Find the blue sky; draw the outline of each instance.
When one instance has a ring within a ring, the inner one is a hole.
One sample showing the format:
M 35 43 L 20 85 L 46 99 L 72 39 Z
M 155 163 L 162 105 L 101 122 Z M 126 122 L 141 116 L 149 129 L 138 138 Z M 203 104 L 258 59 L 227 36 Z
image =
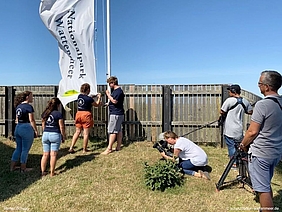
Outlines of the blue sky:
M 240 84 L 242 88 L 261 96 L 257 84 L 260 72 L 266 69 L 273 69 L 282 73 L 282 1 L 275 0 L 175 0 L 111 0 L 111 74 L 118 77 L 120 84 L 226 84 L 236 83 Z M 58 50 L 57 43 L 43 24 L 38 13 L 40 1 L 32 0 L 10 0 L 0 2 L 1 11 L 0 16 L 1 35 L 0 44 L 0 85 L 58 85 L 61 78 L 58 63 Z M 97 61 L 97 84 L 105 84 L 106 72 L 102 16 L 102 2 L 106 0 L 97 0 L 101 3 L 98 9 L 96 53 Z

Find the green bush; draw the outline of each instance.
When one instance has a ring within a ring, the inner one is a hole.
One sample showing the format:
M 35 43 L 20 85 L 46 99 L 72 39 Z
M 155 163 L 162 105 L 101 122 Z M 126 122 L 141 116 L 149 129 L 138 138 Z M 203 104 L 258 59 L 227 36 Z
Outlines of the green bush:
M 145 182 L 146 186 L 150 188 L 152 190 L 159 190 L 163 191 L 168 188 L 172 188 L 176 186 L 181 186 L 184 182 L 183 178 L 183 174 L 179 171 L 181 171 L 177 164 L 171 160 L 161 160 L 155 164 L 151 166 L 146 162 L 145 163 Z

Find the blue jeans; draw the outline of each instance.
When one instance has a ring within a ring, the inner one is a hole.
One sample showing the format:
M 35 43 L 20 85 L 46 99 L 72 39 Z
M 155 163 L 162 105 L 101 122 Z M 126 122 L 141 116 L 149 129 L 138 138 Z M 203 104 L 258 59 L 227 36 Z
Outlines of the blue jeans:
M 225 135 L 224 134 L 224 138 L 228 149 L 228 155 L 231 159 L 234 155 L 236 150 L 235 147 L 235 143 L 240 143 L 242 141 L 243 137 L 240 139 L 236 139 L 229 137 Z
M 194 175 L 195 173 L 195 169 L 196 171 L 198 167 L 194 165 L 191 163 L 190 159 L 186 160 L 184 160 L 180 162 L 180 166 L 183 170 L 184 173 L 188 175 Z
M 61 134 L 56 132 L 43 132 L 42 138 L 43 152 L 58 151 L 61 143 L 61 138 L 62 140 Z
M 28 154 L 33 143 L 34 137 L 34 131 L 30 123 L 20 123 L 16 125 L 15 132 L 16 144 L 16 148 L 12 155 L 12 161 L 17 162 L 20 157 L 20 163 L 24 164 L 26 163 L 28 158 Z

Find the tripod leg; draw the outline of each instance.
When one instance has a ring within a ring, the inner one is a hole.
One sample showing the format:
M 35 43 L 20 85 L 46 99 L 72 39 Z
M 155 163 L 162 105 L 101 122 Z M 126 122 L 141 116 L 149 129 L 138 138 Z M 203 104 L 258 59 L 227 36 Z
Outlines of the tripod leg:
M 224 183 L 224 179 L 225 180 L 227 176 L 235 161 L 237 156 L 236 157 L 236 152 L 234 156 L 234 157 L 231 158 L 221 177 L 216 185 L 216 188 L 218 192 L 220 188 Z
M 239 172 L 242 177 L 242 180 L 243 184 L 247 184 L 252 190 L 252 185 L 251 180 L 249 175 L 248 162 L 246 159 L 242 159 L 242 165 L 241 172 Z

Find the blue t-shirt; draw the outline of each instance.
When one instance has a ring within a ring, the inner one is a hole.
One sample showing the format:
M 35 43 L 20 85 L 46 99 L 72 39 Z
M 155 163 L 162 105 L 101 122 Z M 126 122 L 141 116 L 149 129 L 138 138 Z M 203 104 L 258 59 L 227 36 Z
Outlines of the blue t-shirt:
M 110 101 L 109 104 L 109 109 L 110 115 L 124 115 L 124 107 L 123 109 L 124 96 L 125 96 L 122 89 L 120 87 L 116 89 L 111 93 L 111 96 L 118 102 L 115 104 Z
M 94 101 L 94 99 L 88 96 L 83 94 L 79 94 L 77 101 L 78 109 L 78 111 L 87 111 L 91 112 L 92 104 Z
M 34 111 L 33 107 L 31 107 L 33 106 L 27 103 L 21 103 L 23 104 L 19 104 L 16 108 L 16 114 L 18 121 L 18 123 L 27 123 L 31 122 L 29 120 L 29 113 L 33 113 Z
M 45 123 L 45 127 L 44 132 L 54 132 L 61 133 L 60 131 L 59 120 L 62 119 L 63 119 L 62 113 L 58 111 L 52 111 L 48 118 L 47 119 Z

